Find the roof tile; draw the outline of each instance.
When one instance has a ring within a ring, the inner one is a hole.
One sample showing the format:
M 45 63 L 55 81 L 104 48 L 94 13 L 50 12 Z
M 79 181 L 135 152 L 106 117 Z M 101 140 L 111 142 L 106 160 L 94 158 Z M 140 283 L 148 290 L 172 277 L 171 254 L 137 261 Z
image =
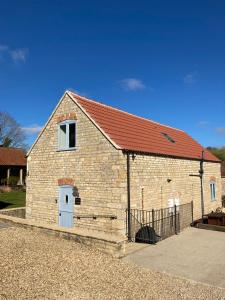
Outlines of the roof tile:
M 219 162 L 221 161 L 214 156 L 211 152 L 204 148 L 187 134 L 184 131 L 177 129 L 140 117 L 128 113 L 86 98 L 70 92 L 69 94 L 75 102 L 79 104 L 89 116 L 111 140 L 120 149 L 154 154 L 179 157 L 184 158 L 201 159 L 203 149 L 205 152 L 205 160 Z M 168 135 L 176 142 L 174 143 L 168 140 L 163 134 L 164 133 Z
M 26 162 L 25 153 L 22 149 L 10 148 L 0 147 L 0 166 L 26 166 Z

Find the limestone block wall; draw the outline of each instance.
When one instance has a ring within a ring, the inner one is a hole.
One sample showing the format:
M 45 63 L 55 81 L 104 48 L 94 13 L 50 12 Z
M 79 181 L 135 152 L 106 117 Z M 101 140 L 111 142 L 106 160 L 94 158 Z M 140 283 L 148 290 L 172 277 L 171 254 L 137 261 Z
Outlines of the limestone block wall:
M 29 219 L 58 224 L 58 203 L 59 191 L 58 180 L 62 178 L 71 178 L 78 190 L 81 198 L 81 205 L 74 205 L 74 211 L 75 215 L 89 215 L 93 214 L 112 215 L 116 215 L 119 219 L 113 220 L 98 217 L 95 221 L 91 218 L 81 219 L 74 219 L 75 226 L 90 228 L 98 230 L 113 231 L 124 231 L 125 225 L 126 189 L 126 159 L 122 153 L 114 148 L 74 102 L 66 95 L 56 110 L 30 154 L 28 160 L 27 194 L 26 203 L 27 203 L 26 216 Z M 77 119 L 77 146 L 76 150 L 68 151 L 58 151 L 57 142 L 58 128 L 57 123 L 66 118 Z
M 168 207 L 168 200 L 171 199 L 178 198 L 182 204 L 194 201 L 194 219 L 200 218 L 201 214 L 201 205 L 200 201 L 201 197 L 200 191 L 200 179 L 197 177 L 190 177 L 189 174 L 198 174 L 200 166 L 199 161 L 172 158 L 146 155 L 136 155 L 134 160 L 131 159 L 131 203 L 132 208 L 145 209 L 158 209 Z M 207 162 L 203 164 L 205 169 L 204 180 L 205 213 L 209 212 L 221 206 L 221 188 L 220 163 L 213 163 Z M 216 182 L 216 201 L 211 202 L 210 195 L 210 180 L 213 178 Z M 166 181 L 169 179 L 170 182 Z

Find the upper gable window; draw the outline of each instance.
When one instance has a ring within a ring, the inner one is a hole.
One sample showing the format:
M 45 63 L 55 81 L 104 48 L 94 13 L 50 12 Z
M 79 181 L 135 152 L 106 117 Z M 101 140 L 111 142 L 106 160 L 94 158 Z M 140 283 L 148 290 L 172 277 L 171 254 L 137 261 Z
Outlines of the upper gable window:
M 70 150 L 75 149 L 76 145 L 76 122 L 74 121 L 65 121 L 58 124 L 58 149 L 61 150 Z
M 166 133 L 162 132 L 161 133 L 169 142 L 174 143 L 175 143 L 175 140 L 170 136 Z

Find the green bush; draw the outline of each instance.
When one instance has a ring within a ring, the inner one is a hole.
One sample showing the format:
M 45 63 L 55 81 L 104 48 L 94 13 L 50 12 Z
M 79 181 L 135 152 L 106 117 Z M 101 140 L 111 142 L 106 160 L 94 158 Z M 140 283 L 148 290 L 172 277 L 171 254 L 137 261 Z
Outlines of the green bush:
M 17 186 L 17 182 L 18 183 L 20 178 L 18 177 L 20 176 L 10 176 L 8 181 L 7 178 L 1 179 L 0 181 L 0 185 L 5 186 L 10 186 L 15 187 L 19 189 L 20 187 L 21 186 Z
M 2 181 L 0 183 L 3 185 L 7 185 L 7 179 L 5 178 L 0 180 Z
M 218 148 L 214 147 L 208 147 L 206 148 L 210 151 L 221 160 L 224 161 L 225 161 L 225 147 Z
M 17 176 L 10 176 L 8 181 L 8 185 L 12 186 L 16 186 L 19 180 L 19 177 Z

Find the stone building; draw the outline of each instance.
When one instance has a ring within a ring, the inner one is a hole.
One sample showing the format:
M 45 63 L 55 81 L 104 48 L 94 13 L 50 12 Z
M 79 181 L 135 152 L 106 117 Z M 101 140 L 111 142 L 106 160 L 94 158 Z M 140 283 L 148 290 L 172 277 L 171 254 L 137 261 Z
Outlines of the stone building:
M 24 150 L 15 148 L 0 147 L 0 185 L 24 185 L 25 181 L 26 171 L 26 159 Z
M 112 233 L 119 232 L 125 234 L 126 220 L 125 212 L 130 202 L 130 207 L 147 210 L 169 207 L 171 203 L 182 204 L 194 201 L 194 219 L 201 218 L 201 193 L 200 178 L 194 175 L 199 174 L 200 164 L 203 150 L 205 151 L 203 185 L 205 214 L 221 206 L 221 184 L 220 161 L 183 131 L 142 118 L 85 98 L 68 91 L 62 97 L 28 154 L 27 200 L 26 218 L 67 227 L 88 228 Z

